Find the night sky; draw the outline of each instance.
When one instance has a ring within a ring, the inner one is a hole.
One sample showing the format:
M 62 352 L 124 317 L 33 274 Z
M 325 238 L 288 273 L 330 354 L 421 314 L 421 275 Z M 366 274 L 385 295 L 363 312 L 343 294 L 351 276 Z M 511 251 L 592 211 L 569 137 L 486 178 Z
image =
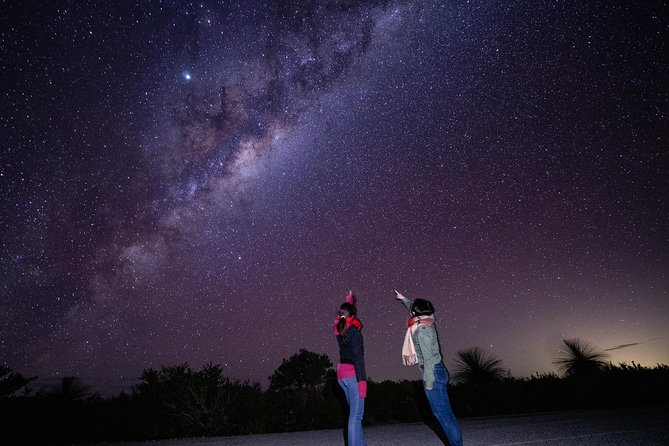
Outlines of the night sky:
M 408 314 L 393 298 L 392 289 L 434 301 L 445 364 L 452 369 L 456 350 L 477 346 L 501 359 L 515 377 L 552 371 L 561 339 L 578 337 L 608 351 L 611 362 L 669 363 L 669 126 L 667 122 L 668 11 L 663 2 L 579 1 L 198 1 L 1 2 L 0 179 L 1 288 L 0 361 L 26 376 L 55 377 L 75 375 L 99 390 L 134 385 L 143 369 L 187 362 L 197 370 L 209 362 L 222 365 L 226 376 L 266 383 L 268 375 L 301 347 L 338 359 L 331 323 L 349 288 L 357 293 L 370 379 L 419 379 L 418 371 L 401 364 L 401 347 Z

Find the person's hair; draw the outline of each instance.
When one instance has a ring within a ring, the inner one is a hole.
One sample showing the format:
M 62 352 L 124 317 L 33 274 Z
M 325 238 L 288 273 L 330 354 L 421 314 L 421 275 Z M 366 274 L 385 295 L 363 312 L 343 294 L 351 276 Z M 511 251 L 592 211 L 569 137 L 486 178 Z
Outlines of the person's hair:
M 338 313 L 339 319 L 337 323 L 337 327 L 338 333 L 342 336 L 345 341 L 347 340 L 346 333 L 346 317 L 351 317 L 356 316 L 356 310 L 355 306 L 347 302 L 346 302 L 341 305 Z
M 412 304 L 411 311 L 414 316 L 428 316 L 434 314 L 434 308 L 431 302 L 427 300 L 423 299 L 415 299 Z

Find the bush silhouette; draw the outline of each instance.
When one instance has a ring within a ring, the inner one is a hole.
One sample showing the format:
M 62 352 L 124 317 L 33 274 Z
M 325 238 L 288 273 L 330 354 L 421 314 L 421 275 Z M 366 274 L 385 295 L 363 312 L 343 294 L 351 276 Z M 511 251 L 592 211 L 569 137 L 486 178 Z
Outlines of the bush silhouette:
M 566 350 L 561 350 L 562 355 L 553 362 L 558 366 L 559 371 L 569 377 L 584 379 L 590 378 L 599 373 L 605 367 L 606 363 L 605 358 L 608 356 L 603 352 L 598 351 L 589 342 L 578 339 L 566 339 L 562 341 Z
M 187 364 L 145 369 L 131 393 L 105 399 L 88 393 L 87 388 L 77 378 L 66 378 L 50 389 L 33 394 L 16 392 L 27 381 L 7 367 L 0 370 L 16 382 L 2 382 L 4 392 L 0 402 L 0 444 L 66 444 L 112 440 L 143 440 L 172 437 L 229 435 L 344 427 L 348 408 L 328 355 L 301 350 L 282 362 L 270 378 L 270 389 L 263 392 L 259 385 L 226 378 L 220 366 L 209 364 L 196 371 Z M 537 374 L 524 378 L 510 377 L 499 359 L 484 355 L 479 348 L 464 350 L 457 357 L 467 368 L 457 384 L 449 385 L 449 393 L 456 416 L 498 415 L 578 408 L 664 404 L 669 400 L 669 366 L 644 367 L 633 363 L 615 365 L 603 362 L 603 356 L 584 341 L 564 341 L 569 350 L 558 362 L 562 376 L 553 373 Z M 435 425 L 420 381 L 373 381 L 370 377 L 364 421 L 366 425 L 422 421 Z

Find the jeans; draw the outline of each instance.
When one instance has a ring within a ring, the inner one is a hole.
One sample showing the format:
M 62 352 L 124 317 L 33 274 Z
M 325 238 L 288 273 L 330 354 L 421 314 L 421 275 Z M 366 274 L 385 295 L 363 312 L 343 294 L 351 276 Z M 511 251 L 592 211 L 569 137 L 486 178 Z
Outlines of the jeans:
M 348 446 L 367 446 L 362 429 L 362 420 L 364 412 L 364 398 L 359 397 L 358 385 L 356 377 L 352 376 L 337 381 L 344 391 L 349 407 L 349 415 L 347 429 Z
M 449 374 L 442 362 L 435 366 L 435 380 L 432 390 L 425 389 L 426 395 L 433 413 L 439 422 L 445 433 L 449 441 L 451 446 L 462 446 L 462 438 L 460 428 L 451 408 L 447 391 L 447 386 L 449 379 Z

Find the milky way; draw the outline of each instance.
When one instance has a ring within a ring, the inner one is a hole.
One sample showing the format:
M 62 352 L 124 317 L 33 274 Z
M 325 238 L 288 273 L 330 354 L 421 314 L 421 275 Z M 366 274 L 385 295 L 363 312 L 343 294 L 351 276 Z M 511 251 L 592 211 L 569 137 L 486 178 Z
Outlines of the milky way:
M 669 363 L 668 201 L 666 95 L 665 85 L 667 12 L 661 3 L 635 6 L 614 2 L 571 4 L 373 1 L 273 2 L 80 2 L 40 7 L 9 5 L 2 22 L 2 216 L 1 361 L 23 374 L 44 377 L 76 375 L 103 390 L 132 385 L 144 368 L 188 362 L 196 368 L 210 362 L 223 365 L 227 375 L 265 383 L 282 359 L 304 348 L 337 357 L 329 325 L 336 308 L 349 288 L 358 293 L 370 378 L 377 380 L 417 377 L 398 359 L 406 314 L 392 299 L 391 289 L 435 302 L 447 366 L 458 349 L 477 346 L 500 358 L 516 377 L 551 370 L 561 338 L 580 337 L 607 351 L 612 362 Z

